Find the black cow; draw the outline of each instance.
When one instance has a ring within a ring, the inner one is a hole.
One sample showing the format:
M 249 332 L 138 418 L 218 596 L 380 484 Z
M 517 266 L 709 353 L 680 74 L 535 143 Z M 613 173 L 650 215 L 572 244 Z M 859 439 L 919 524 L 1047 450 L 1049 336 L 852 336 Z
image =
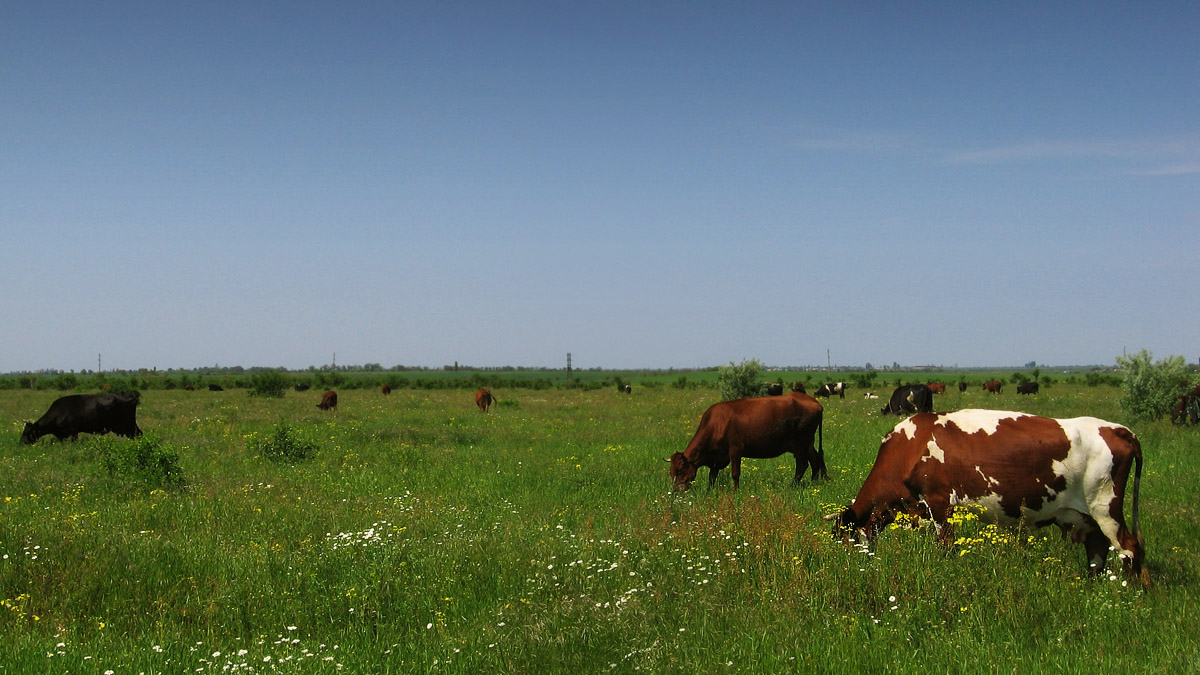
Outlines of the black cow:
M 209 384 L 208 387 L 209 391 L 216 392 L 224 391 L 223 387 L 217 384 Z
M 904 385 L 897 388 L 893 393 L 887 406 L 880 410 L 882 414 L 908 415 L 925 412 L 932 412 L 933 395 L 929 387 L 923 384 L 916 385 Z
M 771 396 L 781 396 L 783 393 L 783 385 L 781 381 L 777 383 L 766 383 L 764 386 L 766 395 Z
M 960 393 L 964 392 L 967 390 L 968 386 L 967 382 L 961 380 L 958 384 L 958 388 Z
M 61 397 L 54 401 L 44 415 L 35 422 L 26 422 L 20 442 L 33 445 L 41 436 L 52 434 L 60 440 L 68 438 L 76 439 L 79 433 L 103 434 L 111 432 L 131 439 L 143 433 L 136 423 L 136 408 L 140 402 L 140 396 L 137 392 L 110 394 L 78 394 Z
M 844 400 L 845 392 L 845 382 L 837 382 L 835 383 L 829 383 L 825 384 L 818 390 L 814 396 L 819 397 L 830 397 L 835 394 Z
M 1037 394 L 1039 390 L 1039 383 L 1033 381 L 1021 383 L 1017 387 L 1017 394 Z

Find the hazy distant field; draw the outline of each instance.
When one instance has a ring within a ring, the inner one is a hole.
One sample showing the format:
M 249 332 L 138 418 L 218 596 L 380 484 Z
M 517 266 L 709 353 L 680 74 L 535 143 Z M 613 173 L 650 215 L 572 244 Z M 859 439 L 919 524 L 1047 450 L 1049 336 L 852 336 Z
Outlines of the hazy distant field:
M 318 392 L 288 393 L 285 399 L 252 398 L 244 391 L 144 391 L 138 421 L 152 443 L 178 454 L 185 487 L 157 486 L 120 469 L 110 475 L 100 458 L 132 442 L 110 436 L 60 443 L 47 436 L 33 447 L 18 444 L 22 420 L 37 418 L 60 392 L 0 390 L 0 594 L 0 671 L 11 672 L 542 672 L 1194 672 L 1200 668 L 1196 536 L 1200 531 L 1200 430 L 1135 423 L 1146 456 L 1141 509 L 1153 587 L 1145 592 L 1121 578 L 1083 579 L 1083 551 L 1051 530 L 994 533 L 970 522 L 958 531 L 971 542 L 944 551 L 926 529 L 885 531 L 871 551 L 845 547 L 819 518 L 850 502 L 870 467 L 882 436 L 895 423 L 857 391 L 825 402 L 824 444 L 832 480 L 792 487 L 792 458 L 746 461 L 740 494 L 730 493 L 727 470 L 712 492 L 702 478 L 688 494 L 670 495 L 665 457 L 683 448 L 716 390 L 673 387 L 669 375 L 657 389 L 636 386 L 631 397 L 610 391 L 495 389 L 500 405 L 483 415 L 465 391 L 342 390 L 337 412 L 317 411 Z M 935 398 L 936 408 L 997 407 L 1060 416 L 1093 415 L 1123 423 L 1116 388 L 1058 384 L 1036 397 L 956 391 Z M 248 449 L 282 423 L 318 448 L 314 457 L 295 464 L 272 462 Z

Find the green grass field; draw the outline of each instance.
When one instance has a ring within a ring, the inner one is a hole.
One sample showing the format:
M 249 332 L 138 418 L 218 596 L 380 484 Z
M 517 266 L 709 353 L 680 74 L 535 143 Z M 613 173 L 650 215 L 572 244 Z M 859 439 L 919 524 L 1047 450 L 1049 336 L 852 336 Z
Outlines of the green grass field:
M 859 391 L 825 402 L 824 444 L 832 480 L 791 486 L 792 458 L 746 461 L 739 494 L 730 492 L 727 470 L 711 492 L 702 478 L 689 493 L 670 494 L 665 457 L 683 448 L 716 393 L 712 388 L 637 387 L 631 397 L 610 391 L 495 389 L 500 404 L 484 415 L 463 390 L 342 391 L 337 412 L 317 411 L 318 391 L 265 400 L 240 391 L 143 391 L 138 421 L 150 441 L 178 454 L 185 486 L 161 485 L 101 460 L 131 441 L 110 436 L 20 446 L 21 420 L 39 417 L 59 392 L 0 390 L 0 529 L 0 671 L 25 673 L 344 672 L 394 673 L 599 672 L 1195 672 L 1200 669 L 1198 517 L 1198 429 L 1132 423 L 1145 449 L 1141 512 L 1153 585 L 1146 591 L 1115 573 L 1087 579 L 1082 547 L 1062 540 L 1056 528 L 999 531 L 968 522 L 957 531 L 964 543 L 944 550 L 927 529 L 885 531 L 868 551 L 835 541 L 821 517 L 849 503 L 867 474 L 882 437 L 898 419 L 879 416 L 882 401 L 864 401 Z M 1124 423 L 1115 388 L 1059 384 L 1034 397 L 956 391 L 935 398 L 936 408 L 995 407 L 1063 417 L 1092 415 Z M 282 424 L 318 449 L 314 456 L 293 464 L 272 461 L 253 451 Z

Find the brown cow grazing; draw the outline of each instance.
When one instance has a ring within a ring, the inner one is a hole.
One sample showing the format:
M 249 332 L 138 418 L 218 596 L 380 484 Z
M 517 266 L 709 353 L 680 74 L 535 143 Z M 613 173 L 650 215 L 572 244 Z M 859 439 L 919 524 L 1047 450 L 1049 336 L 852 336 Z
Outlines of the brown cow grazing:
M 734 490 L 739 486 L 742 458 L 771 458 L 792 452 L 796 462 L 794 481 L 798 482 L 810 465 L 813 478 L 828 478 L 823 452 L 822 435 L 823 408 L 820 403 L 805 394 L 790 393 L 782 396 L 745 398 L 717 403 L 706 410 L 693 437 L 684 451 L 674 453 L 668 461 L 675 490 L 686 490 L 694 480 L 699 467 L 708 466 L 710 489 L 715 483 L 718 471 L 730 465 Z
M 843 532 L 855 531 L 870 539 L 901 514 L 932 519 L 943 544 L 954 542 L 953 525 L 948 521 L 956 505 L 971 505 L 981 509 L 982 519 L 1009 525 L 1023 522 L 1036 527 L 1055 524 L 1075 541 L 1084 543 L 1090 571 L 1098 574 L 1103 568 L 1110 545 L 1118 552 L 1128 573 L 1148 584 L 1143 541 L 1139 533 L 1138 498 L 1142 458 L 1140 444 L 1129 428 L 1094 418 L 1055 419 L 1014 412 L 966 409 L 954 412 L 920 414 L 899 422 L 883 441 L 872 469 L 849 509 L 825 518 L 838 521 Z M 1127 528 L 1121 511 L 1130 467 L 1134 469 L 1131 528 Z
M 989 393 L 1000 394 L 1003 386 L 1002 382 L 998 380 L 991 380 L 983 383 L 983 389 Z
M 947 386 L 943 383 L 937 382 L 939 383 L 930 383 L 927 385 L 929 389 L 932 394 L 944 394 Z
M 485 388 L 480 388 L 475 395 L 475 402 L 479 409 L 485 412 L 487 412 L 489 408 L 496 400 L 489 390 Z
M 964 392 L 967 390 L 968 386 L 967 382 L 961 380 L 958 384 L 958 388 L 960 393 Z
M 389 385 L 385 384 L 381 386 L 381 391 L 384 396 L 392 394 L 392 389 Z
M 1017 386 L 1017 394 L 1037 394 L 1039 391 L 1039 383 L 1031 381 L 1022 383 Z
M 320 410 L 333 410 L 337 409 L 338 399 L 336 391 L 326 391 L 323 395 L 321 401 L 317 406 Z

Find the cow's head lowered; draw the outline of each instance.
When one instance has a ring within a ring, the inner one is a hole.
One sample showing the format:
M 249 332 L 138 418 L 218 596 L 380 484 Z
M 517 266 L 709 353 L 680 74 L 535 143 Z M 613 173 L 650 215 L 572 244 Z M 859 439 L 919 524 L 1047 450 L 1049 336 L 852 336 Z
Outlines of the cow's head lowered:
M 39 430 L 35 422 L 30 421 L 26 421 L 23 432 L 19 441 L 24 444 L 34 444 L 41 436 L 45 435 L 45 432 Z
M 690 462 L 683 452 L 676 452 L 666 461 L 670 463 L 670 473 L 673 483 L 673 489 L 677 491 L 682 491 L 687 490 L 695 479 L 700 464 Z

